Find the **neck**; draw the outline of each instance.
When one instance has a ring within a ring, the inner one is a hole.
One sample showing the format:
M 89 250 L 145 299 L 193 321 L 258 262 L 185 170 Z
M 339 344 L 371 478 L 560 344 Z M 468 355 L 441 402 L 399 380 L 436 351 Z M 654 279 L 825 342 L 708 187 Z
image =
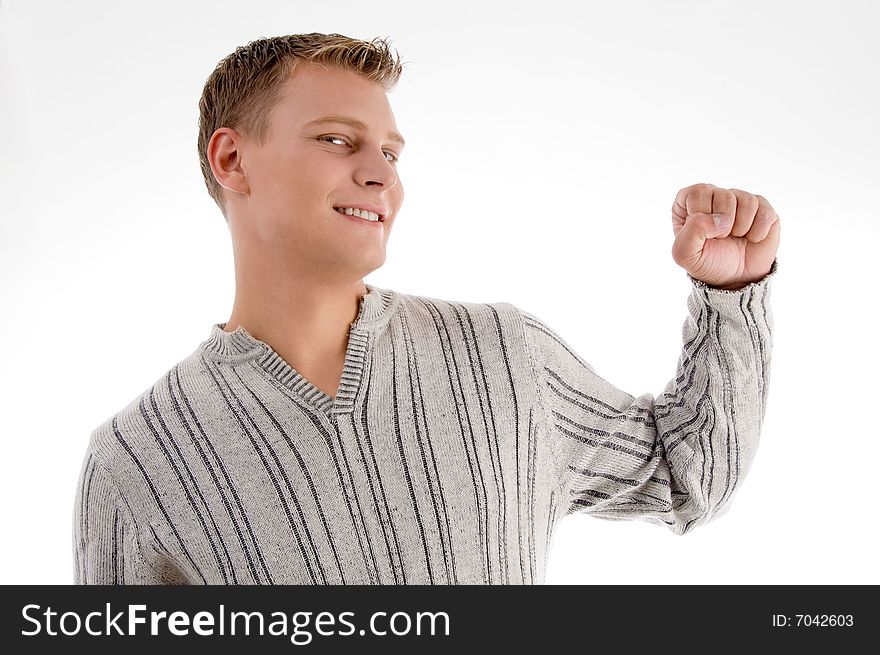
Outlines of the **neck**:
M 358 315 L 361 297 L 368 293 L 362 279 L 349 284 L 306 282 L 303 277 L 280 279 L 268 277 L 269 283 L 257 284 L 237 280 L 235 301 L 232 313 L 223 330 L 230 333 L 240 325 L 255 338 L 266 343 L 297 370 L 309 370 L 326 363 L 342 361 L 346 351 L 350 327 Z

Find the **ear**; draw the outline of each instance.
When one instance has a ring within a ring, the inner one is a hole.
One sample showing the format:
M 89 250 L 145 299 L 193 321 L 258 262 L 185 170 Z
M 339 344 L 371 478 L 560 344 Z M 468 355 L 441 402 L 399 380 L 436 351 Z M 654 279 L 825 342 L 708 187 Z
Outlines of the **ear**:
M 250 191 L 241 156 L 242 135 L 231 128 L 221 127 L 214 131 L 208 144 L 206 155 L 214 176 L 220 186 L 232 192 L 248 194 Z

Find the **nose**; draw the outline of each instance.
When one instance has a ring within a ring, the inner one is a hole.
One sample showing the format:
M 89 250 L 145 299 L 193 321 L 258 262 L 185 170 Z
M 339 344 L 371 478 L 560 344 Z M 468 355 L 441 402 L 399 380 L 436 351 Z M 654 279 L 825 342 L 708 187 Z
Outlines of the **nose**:
M 378 156 L 372 153 L 366 153 L 362 162 L 356 171 L 356 176 L 358 184 L 367 185 L 380 185 L 386 189 L 390 189 L 398 184 L 398 177 L 397 172 L 392 162 L 388 160 L 383 152 L 380 152 Z

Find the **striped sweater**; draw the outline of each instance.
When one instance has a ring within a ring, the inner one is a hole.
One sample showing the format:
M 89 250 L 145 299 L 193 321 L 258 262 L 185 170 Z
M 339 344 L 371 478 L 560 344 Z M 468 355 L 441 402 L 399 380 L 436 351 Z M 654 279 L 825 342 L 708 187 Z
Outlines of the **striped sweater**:
M 608 383 L 543 320 L 513 304 L 456 302 L 401 293 L 369 285 L 349 333 L 342 377 L 335 398 L 314 387 L 272 349 L 240 327 L 227 334 L 218 323 L 194 352 L 92 432 L 80 472 L 73 513 L 73 565 L 75 584 L 541 584 L 554 528 L 564 516 L 578 512 L 609 520 L 645 520 L 682 535 L 726 512 L 754 459 L 767 400 L 772 331 L 769 288 L 777 263 L 766 277 L 738 291 L 715 289 L 692 277 L 677 373 L 660 395 L 633 396 Z

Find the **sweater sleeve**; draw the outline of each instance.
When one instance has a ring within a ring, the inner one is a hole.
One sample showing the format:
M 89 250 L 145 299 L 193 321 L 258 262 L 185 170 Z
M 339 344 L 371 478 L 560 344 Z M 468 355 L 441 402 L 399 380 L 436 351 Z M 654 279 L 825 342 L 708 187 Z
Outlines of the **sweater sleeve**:
M 105 467 L 99 463 L 90 448 L 84 459 L 78 480 L 73 517 L 73 535 L 74 585 L 109 585 L 162 584 L 160 579 L 142 555 L 136 525 L 118 487 Z
M 661 525 L 680 535 L 725 513 L 748 472 L 756 452 L 766 406 L 771 356 L 773 319 L 769 303 L 770 282 L 778 268 L 775 260 L 767 276 L 736 291 L 714 288 L 688 275 L 691 286 L 683 332 L 683 345 L 675 376 L 657 398 L 647 393 L 634 397 L 606 381 L 552 329 L 535 316 L 523 310 L 526 337 L 530 345 L 538 395 L 557 455 L 562 508 L 565 514 L 579 512 L 610 520 L 642 520 Z

